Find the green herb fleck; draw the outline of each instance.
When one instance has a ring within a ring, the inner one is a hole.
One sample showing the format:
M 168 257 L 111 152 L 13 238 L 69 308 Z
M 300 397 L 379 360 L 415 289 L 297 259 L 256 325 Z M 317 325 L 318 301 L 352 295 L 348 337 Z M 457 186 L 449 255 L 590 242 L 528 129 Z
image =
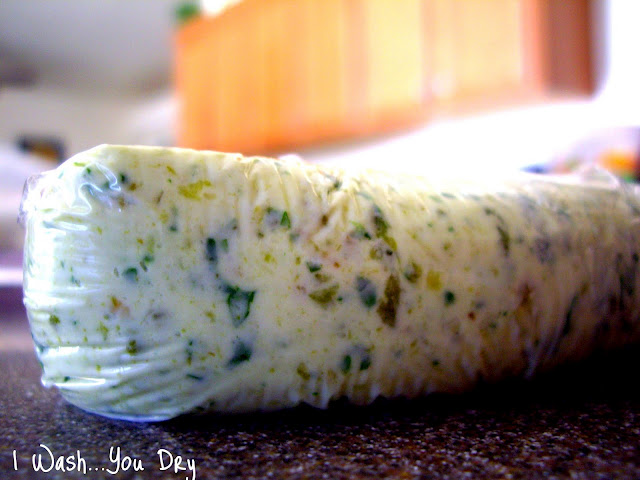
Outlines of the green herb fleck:
M 227 303 L 231 316 L 233 326 L 238 327 L 244 323 L 250 313 L 250 308 L 255 296 L 256 291 L 250 291 L 244 290 L 238 287 L 233 287 L 227 286 L 226 290 L 228 294 Z
M 377 312 L 385 324 L 391 327 L 395 327 L 397 310 L 400 297 L 400 284 L 398 279 L 395 275 L 391 275 L 388 279 L 385 288 L 384 297 L 380 303 Z
M 345 355 L 342 360 L 341 365 L 341 370 L 343 373 L 347 373 L 351 370 L 352 359 L 350 355 Z
M 218 260 L 217 253 L 216 242 L 214 238 L 207 238 L 205 248 L 206 253 L 206 257 L 209 262 L 214 264 L 217 263 L 217 258 Z
M 361 223 L 355 222 L 350 222 L 354 225 L 354 229 L 351 233 L 350 236 L 357 239 L 364 239 L 362 238 L 369 240 L 372 238 L 370 234 Z
M 377 300 L 377 294 L 375 284 L 368 279 L 361 276 L 356 277 L 356 283 L 355 287 L 363 304 L 368 308 L 370 308 L 374 306 Z
M 193 354 L 193 340 L 189 340 L 187 344 L 187 346 L 185 350 L 186 360 L 187 365 L 189 366 L 192 364 Z
M 125 184 L 127 184 L 129 181 L 128 176 L 124 173 L 119 173 L 120 183 Z
M 397 244 L 394 238 L 387 235 L 382 236 L 382 237 L 392 250 L 392 252 L 389 253 L 392 253 L 396 250 L 397 250 Z
M 338 283 L 328 287 L 309 293 L 309 297 L 314 301 L 319 304 L 323 306 L 327 306 L 331 302 L 338 291 L 339 287 Z
M 389 226 L 384 217 L 380 208 L 376 205 L 374 205 L 373 212 L 373 218 L 375 229 L 376 236 L 380 237 L 384 237 L 386 234 Z
M 404 275 L 407 280 L 411 283 L 416 283 L 422 275 L 422 269 L 419 265 L 412 261 L 405 270 Z
M 132 340 L 130 341 L 129 341 L 126 348 L 126 352 L 131 355 L 137 354 L 138 350 L 137 344 L 136 340 Z
M 301 362 L 297 367 L 296 371 L 299 376 L 305 381 L 309 380 L 311 376 L 306 364 Z
M 332 276 L 330 275 L 324 274 L 320 272 L 318 272 L 313 275 L 318 282 L 323 283 L 327 282 L 332 279 Z
M 60 324 L 60 320 L 58 316 L 53 314 L 52 313 L 49 317 L 49 323 L 54 327 Z
M 109 332 L 109 330 L 103 322 L 100 322 L 98 327 L 98 331 L 103 335 L 104 340 L 106 340 Z
M 365 355 L 362 359 L 360 363 L 360 371 L 362 371 L 366 370 L 370 367 L 371 363 L 371 359 L 369 355 Z
M 197 375 L 189 373 L 185 375 L 187 376 L 186 377 L 197 381 L 201 381 L 205 378 L 202 376 Z
M 138 272 L 137 268 L 133 267 L 128 267 L 122 274 L 123 277 L 129 282 L 133 283 L 137 283 L 139 279 Z
M 322 266 L 322 264 L 313 262 L 311 261 L 307 261 L 306 263 L 307 267 L 309 270 L 309 272 L 313 273 L 318 271 L 321 270 Z
M 179 186 L 178 190 L 179 194 L 189 199 L 198 200 L 200 199 L 202 191 L 205 187 L 211 187 L 211 182 L 207 180 L 201 180 L 187 185 Z
M 383 258 L 383 250 L 381 246 L 382 245 L 376 245 L 371 248 L 369 253 L 369 257 L 374 260 L 379 260 Z
M 291 222 L 288 214 L 287 211 L 284 211 L 281 218 L 280 225 L 286 228 L 286 229 L 290 229 L 291 227 Z
M 291 223 L 290 218 L 287 212 L 282 210 L 276 209 L 272 207 L 268 207 L 266 210 L 266 214 L 264 217 L 264 222 L 267 228 L 271 230 L 275 229 L 278 227 L 283 227 L 286 229 L 291 229 Z
M 229 248 L 228 243 L 228 239 L 225 238 L 221 240 L 221 247 L 224 253 L 228 252 Z
M 449 306 L 455 303 L 455 295 L 452 291 L 448 290 L 446 290 L 443 294 L 444 298 L 444 302 L 446 306 Z
M 497 227 L 498 233 L 499 231 L 500 241 L 501 245 L 505 253 L 505 255 L 509 255 L 510 249 L 510 245 L 511 241 L 510 236 L 506 229 L 499 225 Z
M 234 344 L 234 348 L 232 356 L 227 365 L 229 368 L 233 368 L 240 364 L 244 362 L 249 361 L 252 355 L 252 350 L 250 345 L 241 340 L 237 340 Z

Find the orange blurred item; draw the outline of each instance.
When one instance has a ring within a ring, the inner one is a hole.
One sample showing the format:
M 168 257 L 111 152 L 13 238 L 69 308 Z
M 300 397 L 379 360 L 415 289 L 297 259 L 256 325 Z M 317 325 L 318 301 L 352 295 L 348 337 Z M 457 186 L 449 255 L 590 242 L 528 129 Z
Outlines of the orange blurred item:
M 245 0 L 212 17 L 198 17 L 181 26 L 176 35 L 175 76 L 181 107 L 178 123 L 178 145 L 185 147 L 254 153 L 266 153 L 296 148 L 324 141 L 360 137 L 397 130 L 420 124 L 436 113 L 462 109 L 479 98 L 489 98 L 489 105 L 539 97 L 548 88 L 553 71 L 547 59 L 550 8 L 541 0 L 496 0 L 485 2 L 463 0 Z M 587 3 L 576 0 L 574 6 Z

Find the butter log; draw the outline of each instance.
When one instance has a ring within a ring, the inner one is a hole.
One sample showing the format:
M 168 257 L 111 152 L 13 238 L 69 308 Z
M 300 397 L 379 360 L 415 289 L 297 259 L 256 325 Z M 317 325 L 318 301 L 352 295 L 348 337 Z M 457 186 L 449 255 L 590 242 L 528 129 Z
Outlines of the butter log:
M 69 402 L 99 415 L 141 421 L 163 420 L 191 411 L 239 412 L 285 408 L 305 403 L 322 408 L 341 396 L 356 404 L 368 404 L 378 397 L 417 396 L 435 392 L 460 392 L 470 390 L 479 380 L 494 382 L 508 377 L 532 375 L 562 363 L 575 361 L 595 352 L 640 340 L 639 248 L 640 242 L 640 197 L 634 188 L 611 181 L 517 175 L 507 180 L 438 181 L 412 176 L 325 168 L 294 161 L 165 148 L 101 146 L 75 156 L 56 169 L 31 181 L 23 202 L 22 217 L 25 226 L 24 297 L 37 354 L 43 366 L 43 385 L 56 387 Z

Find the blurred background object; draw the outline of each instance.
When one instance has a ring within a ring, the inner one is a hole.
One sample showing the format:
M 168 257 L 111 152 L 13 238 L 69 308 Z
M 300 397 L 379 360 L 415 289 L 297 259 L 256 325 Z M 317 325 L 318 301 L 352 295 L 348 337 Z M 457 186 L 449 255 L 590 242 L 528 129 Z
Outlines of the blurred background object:
M 0 119 L 0 265 L 19 262 L 22 237 L 15 221 L 22 186 L 28 174 L 55 166 L 58 160 L 101 143 L 173 145 L 277 155 L 296 152 L 310 161 L 358 167 L 390 168 L 426 174 L 438 169 L 459 172 L 513 170 L 534 166 L 543 170 L 566 170 L 574 160 L 599 163 L 631 179 L 637 170 L 637 129 L 640 125 L 640 69 L 636 49 L 640 42 L 640 2 L 593 0 L 497 0 L 482 2 L 467 0 L 147 0 L 80 2 L 73 0 L 1 0 L 0 5 Z
M 568 147 L 563 151 L 559 151 L 556 157 L 545 166 L 540 166 L 542 170 L 557 173 L 566 173 L 593 166 L 607 170 L 625 181 L 637 183 L 640 179 L 640 126 L 634 127 L 620 127 L 600 130 L 592 132 Z
M 589 95 L 594 89 L 591 34 L 592 4 L 587 0 L 564 2 L 541 0 L 494 0 L 488 3 L 463 0 L 271 0 L 245 0 L 212 15 L 203 15 L 182 26 L 177 33 L 176 77 L 181 103 L 178 141 L 181 146 L 260 153 L 300 147 L 328 140 L 357 138 L 418 125 L 446 111 L 456 111 L 482 104 L 494 106 L 555 99 L 559 93 L 566 96 Z

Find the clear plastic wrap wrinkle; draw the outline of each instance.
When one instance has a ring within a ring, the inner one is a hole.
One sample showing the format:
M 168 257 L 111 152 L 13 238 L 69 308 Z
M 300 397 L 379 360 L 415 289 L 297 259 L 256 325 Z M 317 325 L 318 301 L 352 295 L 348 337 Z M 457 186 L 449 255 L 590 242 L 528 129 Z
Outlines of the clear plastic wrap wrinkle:
M 56 387 L 70 403 L 103 416 L 154 422 L 195 411 L 236 412 L 281 409 L 304 403 L 323 408 L 342 396 L 356 404 L 368 404 L 377 398 L 468 391 L 481 380 L 491 382 L 515 376 L 529 377 L 563 363 L 577 361 L 596 351 L 639 342 L 640 334 L 639 254 L 640 198 L 637 187 L 621 184 L 599 170 L 572 177 L 546 177 L 523 174 L 504 178 L 452 180 L 321 167 L 298 161 L 176 149 L 103 145 L 75 156 L 54 170 L 28 181 L 19 217 L 25 227 L 24 296 L 36 352 L 43 366 L 43 385 Z

